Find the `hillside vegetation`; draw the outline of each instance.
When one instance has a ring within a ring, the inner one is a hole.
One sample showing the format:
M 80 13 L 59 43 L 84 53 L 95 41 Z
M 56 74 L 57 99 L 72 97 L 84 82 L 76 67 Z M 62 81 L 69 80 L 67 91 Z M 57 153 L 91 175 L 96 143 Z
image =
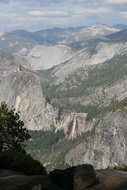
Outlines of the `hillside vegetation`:
M 117 81 L 123 80 L 127 74 L 127 55 L 120 55 L 122 56 L 117 56 L 110 60 L 98 65 L 94 66 L 90 69 L 84 70 L 78 70 L 78 72 L 73 74 L 66 78 L 65 82 L 62 84 L 50 86 L 45 85 L 45 93 L 47 100 L 60 110 L 60 112 L 77 112 L 88 113 L 87 118 L 88 121 L 95 119 L 97 120 L 91 132 L 83 133 L 79 136 L 75 140 L 65 139 L 63 131 L 59 131 L 55 134 L 54 131 L 49 131 L 45 132 L 41 131 L 30 131 L 31 139 L 28 143 L 27 150 L 33 157 L 37 158 L 40 162 L 46 166 L 47 170 L 51 170 L 55 168 L 66 168 L 67 166 L 65 161 L 65 157 L 69 151 L 76 147 L 78 144 L 82 143 L 87 146 L 88 142 L 95 133 L 95 130 L 99 122 L 107 113 L 112 112 L 119 110 L 126 113 L 127 107 L 127 98 L 122 99 L 121 101 L 113 100 L 110 104 L 106 106 L 102 105 L 89 105 L 85 106 L 71 101 L 70 103 L 69 99 L 73 97 L 77 98 L 84 96 L 88 96 L 97 88 L 102 86 L 105 87 L 109 87 Z M 83 75 L 84 72 L 84 77 Z
M 110 85 L 120 79 L 124 77 L 127 73 L 127 55 L 122 55 L 120 56 L 116 56 L 110 60 L 98 65 L 90 67 L 88 71 L 88 77 L 84 77 L 86 78 L 82 80 L 82 77 L 83 73 L 81 70 L 81 76 L 78 74 L 77 76 L 76 73 L 75 73 L 66 78 L 64 84 L 62 84 L 50 86 L 47 88 L 45 88 L 45 93 L 46 97 L 50 99 L 57 98 L 77 97 L 80 97 L 87 94 L 91 93 L 91 90 L 101 86 Z M 76 85 L 72 88 L 73 87 L 70 87 L 74 85 L 72 79 L 76 79 L 74 81 L 78 84 L 76 87 Z M 60 86 L 64 85 L 64 89 Z M 85 76 L 86 75 L 86 71 L 84 71 Z
M 89 137 L 92 135 L 93 135 L 94 131 L 90 131 L 79 136 L 78 137 L 78 138 L 73 140 L 69 139 L 65 139 L 65 137 L 63 131 L 57 131 L 56 133 L 53 131 L 45 131 L 47 132 L 41 131 L 30 131 L 31 139 L 32 140 L 28 141 L 26 150 L 31 154 L 33 158 L 35 158 L 41 162 L 46 168 L 49 171 L 55 168 L 60 169 L 60 168 L 62 169 L 67 167 L 67 165 L 65 161 L 65 156 L 71 149 L 76 147 L 79 144 L 83 142 L 87 142 Z
M 95 99 L 96 95 L 94 92 L 97 88 L 101 87 L 104 89 L 111 86 L 118 81 L 123 80 L 124 78 L 127 74 L 127 55 L 121 55 L 117 56 L 116 56 L 110 60 L 98 65 L 90 67 L 84 70 L 78 70 L 78 72 L 71 75 L 66 78 L 65 82 L 58 85 L 48 86 L 44 85 L 44 92 L 47 99 L 51 103 L 62 111 L 68 112 L 67 111 L 83 112 L 87 112 L 89 116 L 92 115 L 95 117 L 101 113 L 105 109 L 101 101 L 99 97 L 100 103 L 97 104 L 84 106 L 81 102 L 80 100 L 80 103 L 75 102 L 75 101 L 78 97 L 79 101 L 81 97 L 89 97 L 93 92 L 93 96 Z M 113 104 L 108 106 L 108 111 L 109 109 Z M 115 102 L 110 102 L 113 103 Z
M 105 113 L 114 112 L 119 109 L 120 110 L 126 112 L 127 108 L 127 98 L 125 98 L 125 99 L 119 102 L 115 102 L 113 103 L 109 106 L 100 110 L 94 110 L 92 111 L 87 119 L 90 120 L 88 119 L 96 118 L 96 122 L 92 130 L 85 133 L 83 133 L 73 140 L 69 139 L 66 139 L 62 130 L 57 132 L 51 131 L 45 131 L 47 132 L 41 131 L 30 131 L 31 138 L 32 139 L 27 142 L 27 149 L 26 147 L 27 152 L 31 154 L 33 158 L 35 158 L 41 162 L 47 169 L 49 171 L 56 168 L 58 169 L 62 169 L 68 167 L 68 166 L 65 161 L 65 157 L 67 153 L 81 143 L 84 143 L 84 146 L 87 145 L 92 136 L 95 134 L 95 130 L 98 125 L 99 121 L 107 114 Z

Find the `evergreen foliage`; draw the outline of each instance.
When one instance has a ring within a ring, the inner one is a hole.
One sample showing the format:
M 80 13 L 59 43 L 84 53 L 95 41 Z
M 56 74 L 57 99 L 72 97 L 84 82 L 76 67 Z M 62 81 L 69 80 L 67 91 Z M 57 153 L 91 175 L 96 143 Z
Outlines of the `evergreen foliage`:
M 62 139 L 64 138 L 64 134 L 63 130 L 58 130 L 57 132 L 53 131 L 29 131 L 29 132 L 31 136 L 31 140 L 27 142 L 27 146 L 29 147 L 26 147 L 26 150 L 33 149 L 33 150 L 37 149 L 38 151 L 43 153 L 48 152 L 51 150 L 52 145 L 53 145 L 57 143 Z M 35 155 L 32 156 L 36 156 L 36 152 Z
M 114 166 L 113 169 L 115 170 L 119 170 L 127 172 L 127 165 L 125 164 L 121 165 L 123 166 Z
M 93 131 L 89 131 L 86 133 L 82 133 L 82 135 L 78 136 L 77 139 L 72 140 L 70 139 L 65 139 L 63 131 L 57 131 L 57 133 L 56 133 L 52 131 L 45 131 L 47 132 L 41 131 L 30 131 L 31 139 L 31 140 L 27 142 L 27 145 L 26 149 L 31 155 L 33 157 L 40 161 L 43 164 L 47 164 L 45 168 L 49 171 L 53 169 L 60 168 L 62 169 L 68 167 L 66 163 L 65 162 L 65 156 L 68 152 L 69 151 L 74 148 L 80 143 L 87 141 L 90 136 L 93 135 Z
M 66 80 L 64 86 L 66 87 L 63 89 L 61 89 L 62 84 L 57 85 L 53 85 L 45 89 L 45 95 L 46 95 L 48 99 L 59 98 L 64 99 L 62 98 L 75 97 L 81 97 L 85 95 L 87 95 L 94 89 L 101 86 L 109 85 L 124 77 L 126 74 L 127 76 L 127 56 L 126 55 L 116 56 L 110 60 L 98 65 L 91 67 L 88 72 L 88 77 L 83 80 L 81 80 L 81 77 L 77 76 L 75 72 L 73 77 L 72 73 Z M 71 89 L 72 83 L 71 79 L 74 77 L 74 78 L 79 81 L 78 85 L 73 88 L 72 87 Z
M 102 87 L 103 89 L 107 88 L 111 85 L 117 81 L 122 80 L 126 77 L 127 73 L 127 55 L 117 55 L 110 60 L 109 60 L 101 64 L 95 65 L 90 67 L 87 72 L 84 70 L 78 72 L 70 75 L 65 81 L 64 83 L 57 85 L 48 86 L 45 90 L 45 96 L 49 99 L 53 106 L 58 108 L 61 112 L 71 112 L 69 111 L 88 113 L 87 119 L 89 120 L 99 116 L 101 114 L 103 114 L 107 112 L 107 111 L 111 111 L 115 109 L 115 107 L 120 107 L 120 104 L 127 102 L 124 100 L 118 103 L 117 101 L 111 101 L 111 104 L 107 106 L 103 106 L 103 102 L 97 102 L 96 101 L 94 105 L 81 105 L 80 98 L 91 95 L 91 91 L 92 92 L 94 97 L 94 90 L 97 88 Z M 79 102 L 80 103 L 78 103 L 74 101 L 78 96 Z M 75 80 L 76 81 L 75 85 L 73 85 Z M 96 100 L 99 101 L 99 99 Z
M 93 131 L 88 131 L 87 133 L 83 133 L 73 140 L 69 139 L 65 139 L 64 136 L 63 131 L 59 131 L 56 133 L 53 131 L 45 131 L 47 132 L 41 131 L 30 131 L 31 139 L 27 144 L 27 151 L 35 158 L 39 160 L 42 164 L 47 163 L 46 167 L 49 172 L 52 169 L 60 168 L 62 169 L 68 167 L 65 162 L 65 156 L 71 149 L 75 148 L 78 144 L 83 143 L 87 144 L 87 143 L 91 137 L 95 134 L 95 130 L 101 118 L 103 118 L 106 113 L 111 112 L 116 112 L 114 111 L 119 110 L 123 111 L 123 115 L 125 113 L 126 115 L 127 107 L 127 97 L 119 102 L 118 101 L 114 102 L 112 102 L 109 106 L 105 107 L 96 107 L 94 110 L 94 107 L 89 107 L 89 109 L 87 110 L 89 114 L 87 119 L 89 120 L 93 118 L 96 118 L 96 122 L 92 130 Z
M 7 151 L 9 152 L 1 152 L 0 155 L 0 168 L 3 169 L 15 170 L 16 171 L 21 172 L 26 175 L 41 175 L 46 174 L 45 168 L 42 166 L 40 162 L 34 159 L 29 155 L 27 155 L 17 152 L 11 152 Z
M 24 123 L 20 119 L 19 113 L 15 112 L 15 109 L 11 109 L 9 110 L 6 103 L 4 102 L 3 101 L 0 105 L 0 152 L 7 151 L 16 151 L 20 152 L 25 153 L 25 146 L 27 146 L 23 143 L 30 138 L 30 136 L 27 129 L 25 128 L 24 127 Z

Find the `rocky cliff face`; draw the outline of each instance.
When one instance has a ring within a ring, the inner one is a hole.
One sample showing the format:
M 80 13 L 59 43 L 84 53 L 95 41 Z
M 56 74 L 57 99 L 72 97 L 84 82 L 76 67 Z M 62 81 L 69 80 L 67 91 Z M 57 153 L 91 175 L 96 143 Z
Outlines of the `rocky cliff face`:
M 10 107 L 12 106 L 16 108 L 16 111 L 20 111 L 21 113 L 20 115 L 22 120 L 25 122 L 25 126 L 29 129 L 33 130 L 37 130 L 41 129 L 46 130 L 51 130 L 53 126 L 54 126 L 56 121 L 55 119 L 57 116 L 57 110 L 47 103 L 45 98 L 43 94 L 43 90 L 41 84 L 41 80 L 37 74 L 29 70 L 25 69 L 22 65 L 18 64 L 16 59 L 12 56 L 7 57 L 7 55 L 2 54 L 2 58 L 0 62 L 0 71 L 1 75 L 0 86 L 0 101 L 5 101 Z
M 95 130 L 95 134 L 94 136 L 90 138 L 90 140 L 87 145 L 85 141 L 77 146 L 65 155 L 65 160 L 69 165 L 77 165 L 77 163 L 88 163 L 93 164 L 93 166 L 97 169 L 112 167 L 116 165 L 122 165 L 122 164 L 127 162 L 127 148 L 126 150 L 127 144 L 127 122 L 126 111 L 121 111 L 119 110 L 115 112 L 111 112 L 104 116 L 97 125 Z
M 55 76 L 59 79 L 56 80 L 56 84 L 63 82 L 68 75 L 73 73 L 77 71 L 77 69 L 82 68 L 84 69 L 85 68 L 88 66 L 92 65 L 96 65 L 104 62 L 111 59 L 112 58 L 117 55 L 123 54 L 126 53 L 127 49 L 127 43 L 108 43 L 100 42 L 96 47 L 93 52 L 87 48 L 84 49 L 76 52 L 70 60 L 68 60 L 66 64 L 61 64 L 58 68 L 57 66 L 53 72 L 53 76 Z
M 57 126 L 57 130 L 59 129 L 63 129 L 65 134 L 65 137 L 69 139 L 75 139 L 84 132 L 86 132 L 91 131 L 94 124 L 94 120 L 93 122 L 87 122 L 87 113 L 73 113 L 73 112 L 69 114 L 63 114 L 60 121 Z
M 63 45 L 47 46 L 39 45 L 41 46 L 36 46 L 32 49 L 27 57 L 27 58 L 31 64 L 32 69 L 35 70 L 43 70 L 48 69 L 56 65 L 58 65 L 67 61 L 72 57 L 74 53 L 71 49 L 70 47 Z
M 89 40 L 93 38 L 99 38 L 107 35 L 110 34 L 114 33 L 119 31 L 120 30 L 112 27 L 110 27 L 98 24 L 97 24 L 95 25 L 94 25 L 90 27 L 86 28 L 82 28 L 79 32 L 71 34 L 70 37 L 67 38 L 67 39 L 63 42 L 68 44 L 69 43 L 81 42 Z
M 57 78 L 55 82 L 55 84 L 57 84 L 64 81 L 67 76 L 77 71 L 77 69 L 82 68 L 86 68 L 87 66 L 100 64 L 114 57 L 114 56 L 126 53 L 127 49 L 127 43 L 123 43 L 123 42 L 119 43 L 115 43 L 99 42 L 95 48 L 94 47 L 94 51 L 89 48 L 85 48 L 79 51 L 74 52 L 69 46 L 62 45 L 48 46 L 36 46 L 32 49 L 27 57 L 27 58 L 30 63 L 33 70 L 44 70 L 52 68 L 52 71 L 51 76 Z M 52 67 L 55 66 L 55 68 Z
M 36 40 L 31 39 L 28 37 L 24 37 L 19 35 L 8 33 L 7 34 L 5 33 L 4 35 L 0 36 L 0 50 L 3 51 L 10 53 L 18 53 L 18 52 L 23 55 L 27 55 L 27 54 L 34 46 L 39 45 L 39 42 L 35 41 Z M 25 53 L 24 51 L 25 49 Z
M 101 168 L 113 167 L 115 165 L 122 165 L 122 164 L 127 162 L 127 148 L 126 150 L 127 144 L 127 133 L 126 135 L 127 129 L 127 121 L 126 112 L 117 111 L 113 113 L 108 113 L 99 123 L 96 128 L 95 132 L 95 136 L 90 140 L 88 147 L 88 149 L 84 157 L 84 161 L 87 162 L 93 163 L 94 167 L 98 169 Z
M 113 85 L 113 83 L 109 86 L 101 86 L 97 88 L 94 89 L 90 94 L 82 96 L 83 97 L 74 98 L 70 98 L 69 102 L 71 103 L 72 102 L 76 104 L 85 105 L 83 106 L 92 105 L 101 105 L 105 106 L 110 105 L 111 102 L 114 101 L 120 101 L 125 98 L 127 97 L 127 79 L 126 75 L 123 79 L 116 81 Z

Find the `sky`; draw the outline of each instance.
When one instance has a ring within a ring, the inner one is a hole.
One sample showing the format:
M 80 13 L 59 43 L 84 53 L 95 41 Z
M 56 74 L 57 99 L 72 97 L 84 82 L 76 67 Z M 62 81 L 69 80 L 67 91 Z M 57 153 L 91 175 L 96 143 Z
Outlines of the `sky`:
M 43 29 L 58 27 L 64 28 L 66 27 L 89 26 L 97 23 L 104 24 L 111 26 L 120 23 L 127 25 L 127 0 L 0 0 L 0 31 L 10 31 L 20 29 L 24 29 L 30 31 L 35 31 Z

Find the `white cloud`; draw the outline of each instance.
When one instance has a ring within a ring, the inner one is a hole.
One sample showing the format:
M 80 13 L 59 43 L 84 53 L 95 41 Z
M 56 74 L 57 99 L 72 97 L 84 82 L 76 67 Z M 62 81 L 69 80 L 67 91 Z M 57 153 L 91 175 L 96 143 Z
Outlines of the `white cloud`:
M 106 0 L 106 3 L 113 4 L 122 4 L 127 3 L 127 0 Z
M 18 15 L 14 13 L 13 14 L 5 13 L 0 13 L 0 18 L 2 19 L 6 19 L 10 20 L 17 17 Z
M 28 15 L 38 17 L 69 17 L 69 14 L 67 12 L 63 11 L 59 11 L 55 10 L 56 11 L 30 11 L 29 10 Z
M 74 11 L 75 14 L 81 15 L 86 14 L 90 14 L 91 13 L 92 14 L 96 13 L 97 14 L 104 13 L 102 14 L 107 13 L 111 11 L 109 9 L 105 7 L 100 7 L 102 8 L 90 9 L 84 9 L 80 8 Z
M 125 18 L 127 18 L 127 12 L 122 12 L 121 15 Z
M 82 25 L 87 26 L 93 24 L 97 22 L 103 23 L 109 25 L 113 25 L 118 22 L 122 23 L 127 24 L 126 16 L 127 4 L 127 0 L 35 0 L 0 0 L 0 23 L 1 29 L 6 27 L 10 29 L 12 24 L 12 29 L 24 28 L 32 30 L 40 29 L 44 28 L 59 27 L 78 26 Z

